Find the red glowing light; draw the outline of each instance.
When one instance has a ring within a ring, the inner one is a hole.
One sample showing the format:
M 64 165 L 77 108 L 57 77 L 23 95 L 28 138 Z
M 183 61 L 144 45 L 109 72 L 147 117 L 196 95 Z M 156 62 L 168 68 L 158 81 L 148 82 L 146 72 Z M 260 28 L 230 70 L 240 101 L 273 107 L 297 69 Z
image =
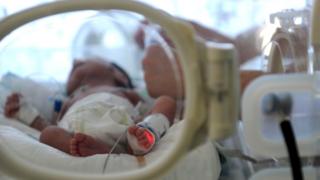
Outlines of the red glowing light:
M 144 132 L 144 136 L 145 136 L 148 142 L 149 143 L 145 145 L 145 148 L 151 147 L 149 146 L 152 145 L 155 143 L 155 138 L 153 134 L 148 130 L 145 130 Z

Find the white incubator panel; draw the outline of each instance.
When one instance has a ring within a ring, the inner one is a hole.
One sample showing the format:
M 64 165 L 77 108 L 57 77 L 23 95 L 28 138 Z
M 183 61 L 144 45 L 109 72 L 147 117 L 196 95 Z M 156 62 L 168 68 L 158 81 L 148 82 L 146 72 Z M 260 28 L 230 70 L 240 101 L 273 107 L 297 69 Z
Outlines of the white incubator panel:
M 244 134 L 247 141 L 248 145 L 254 154 L 270 157 L 286 157 L 287 153 L 283 143 L 283 138 L 279 127 L 279 123 L 274 116 L 263 113 L 264 106 L 272 106 L 262 99 L 270 93 L 280 94 L 289 93 L 292 97 L 292 108 L 290 118 L 300 149 L 301 155 L 309 156 L 316 155 L 318 152 L 317 142 L 319 141 L 319 124 L 318 119 L 319 115 L 318 111 L 319 101 L 317 98 L 314 81 L 315 77 L 316 76 L 304 74 L 292 74 L 288 75 L 270 75 L 257 80 L 251 85 L 245 93 L 242 101 L 244 126 L 245 130 Z

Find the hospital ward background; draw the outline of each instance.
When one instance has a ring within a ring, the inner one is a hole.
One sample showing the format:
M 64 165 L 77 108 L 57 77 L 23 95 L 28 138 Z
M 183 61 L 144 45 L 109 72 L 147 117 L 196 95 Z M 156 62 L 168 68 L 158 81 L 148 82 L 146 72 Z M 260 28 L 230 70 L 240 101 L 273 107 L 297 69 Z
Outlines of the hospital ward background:
M 320 0 L 140 0 L 9 0 L 0 0 L 0 179 L 112 179 L 243 180 L 281 179 L 308 180 L 320 179 L 319 161 L 320 115 L 319 83 L 320 57 Z

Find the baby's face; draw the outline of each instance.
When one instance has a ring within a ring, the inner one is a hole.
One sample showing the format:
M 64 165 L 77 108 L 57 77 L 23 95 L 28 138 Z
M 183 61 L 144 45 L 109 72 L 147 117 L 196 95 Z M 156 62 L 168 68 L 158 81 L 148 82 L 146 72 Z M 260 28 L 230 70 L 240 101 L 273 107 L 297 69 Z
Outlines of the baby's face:
M 88 61 L 76 61 L 74 64 L 70 74 L 69 77 L 67 84 L 67 95 L 71 95 L 74 91 L 83 86 L 88 86 L 103 85 L 101 84 L 113 86 L 115 81 L 115 74 L 114 69 L 111 65 L 110 63 L 106 62 L 90 60 Z
M 70 95 L 74 92 L 81 87 L 85 86 L 89 86 L 91 87 L 104 85 L 117 87 L 121 87 L 126 86 L 129 82 L 128 78 L 121 72 L 110 63 L 106 61 L 96 60 L 89 60 L 85 61 L 75 61 L 75 62 L 71 71 L 67 84 L 67 94 Z

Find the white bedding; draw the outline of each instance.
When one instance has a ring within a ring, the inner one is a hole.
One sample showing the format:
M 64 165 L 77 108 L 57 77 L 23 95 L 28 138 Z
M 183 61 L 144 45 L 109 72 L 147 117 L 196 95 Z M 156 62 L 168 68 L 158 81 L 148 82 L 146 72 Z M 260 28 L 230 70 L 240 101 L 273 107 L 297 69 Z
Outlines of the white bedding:
M 15 151 L 17 155 L 27 160 L 42 166 L 53 168 L 60 170 L 87 173 L 102 173 L 106 155 L 97 155 L 84 158 L 74 157 L 48 146 L 38 142 L 36 139 L 40 133 L 30 128 L 23 125 L 18 122 L 13 123 L 0 116 L 0 146 L 6 146 Z M 192 180 L 196 179 L 207 180 L 213 180 L 218 179 L 221 168 L 219 158 L 215 148 L 210 141 L 207 143 L 190 152 L 185 158 L 178 163 L 176 167 L 163 177 L 162 179 L 167 180 L 171 179 Z M 141 163 L 139 164 L 135 156 L 125 154 L 115 155 L 116 154 L 110 156 L 109 162 L 105 172 L 123 172 L 141 167 Z M 162 138 L 158 146 L 150 153 L 145 156 L 145 165 L 160 157 L 174 141 L 174 137 L 182 123 L 179 123 L 170 128 L 169 132 Z M 1 168 L 0 170 L 0 179 L 11 179 L 6 176 L 1 174 Z M 4 124 L 11 125 L 9 126 L 4 126 Z M 27 132 L 27 135 L 21 131 Z M 13 126 L 17 128 L 9 127 Z
M 40 133 L 39 131 L 34 129 L 30 127 L 25 125 L 18 121 L 13 119 L 9 119 L 4 116 L 4 115 L 0 113 L 0 126 L 10 126 L 15 128 L 23 132 L 27 135 L 35 139 L 39 139 Z

